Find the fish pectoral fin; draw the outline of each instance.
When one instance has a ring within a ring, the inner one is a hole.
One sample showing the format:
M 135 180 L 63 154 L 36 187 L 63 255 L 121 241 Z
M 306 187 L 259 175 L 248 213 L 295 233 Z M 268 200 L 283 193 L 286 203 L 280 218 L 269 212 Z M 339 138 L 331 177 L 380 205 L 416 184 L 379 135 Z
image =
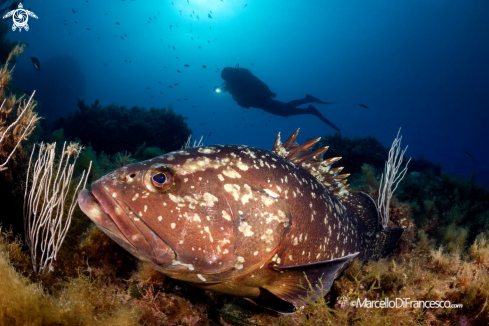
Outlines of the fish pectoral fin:
M 346 256 L 330 260 L 305 264 L 282 266 L 273 267 L 277 272 L 272 280 L 267 284 L 263 288 L 282 300 L 297 306 L 305 301 L 310 299 L 314 301 L 328 292 L 335 279 L 349 264 L 360 252 L 357 252 Z M 263 299 L 259 297 L 262 301 L 260 305 L 263 305 L 263 300 L 270 300 L 265 297 Z

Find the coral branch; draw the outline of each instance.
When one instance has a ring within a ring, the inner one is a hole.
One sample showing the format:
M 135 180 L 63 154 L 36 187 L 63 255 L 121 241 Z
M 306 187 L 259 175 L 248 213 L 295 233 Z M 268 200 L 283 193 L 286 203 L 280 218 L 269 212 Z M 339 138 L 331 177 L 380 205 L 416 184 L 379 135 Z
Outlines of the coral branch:
M 3 150 L 3 145 L 6 139 L 7 135 L 10 135 L 12 130 L 16 127 L 21 126 L 22 122 L 26 118 L 23 118 L 25 113 L 32 110 L 31 104 L 35 91 L 34 91 L 29 100 L 24 106 L 17 118 L 14 122 L 12 122 L 6 129 L 2 125 L 2 121 L 0 121 L 0 150 Z M 5 170 L 8 162 L 21 142 L 31 133 L 35 126 L 35 124 L 39 119 L 36 113 L 32 114 L 25 114 L 30 116 L 29 122 L 27 124 L 23 129 L 24 129 L 21 135 L 17 140 L 14 148 L 10 152 L 4 162 L 0 164 L 0 171 Z M 1 112 L 5 103 L 5 99 L 0 107 L 0 112 Z
M 35 145 L 29 161 L 24 198 L 24 225 L 26 241 L 29 247 L 34 271 L 39 273 L 46 269 L 52 271 L 52 265 L 65 237 L 71 223 L 71 219 L 76 203 L 76 195 L 81 185 L 86 183 L 90 170 L 91 164 L 86 175 L 84 171 L 73 193 L 69 193 L 74 190 L 70 187 L 75 163 L 83 147 L 76 143 L 72 143 L 67 147 L 65 141 L 59 162 L 55 163 L 55 151 L 56 143 L 46 145 L 42 143 L 39 147 L 38 156 L 36 162 L 32 163 L 35 150 Z M 71 202 L 68 207 L 66 203 L 69 196 L 71 196 Z M 69 163 L 72 156 L 73 162 Z
M 388 155 L 388 159 L 385 164 L 385 170 L 381 177 L 377 206 L 381 220 L 381 223 L 384 229 L 386 228 L 389 220 L 389 207 L 390 201 L 399 183 L 403 178 L 407 171 L 407 167 L 411 159 L 408 160 L 403 170 L 399 174 L 399 169 L 402 163 L 404 154 L 408 147 L 408 146 L 401 152 L 400 148 L 402 137 L 399 137 L 401 128 L 398 133 L 392 144 Z

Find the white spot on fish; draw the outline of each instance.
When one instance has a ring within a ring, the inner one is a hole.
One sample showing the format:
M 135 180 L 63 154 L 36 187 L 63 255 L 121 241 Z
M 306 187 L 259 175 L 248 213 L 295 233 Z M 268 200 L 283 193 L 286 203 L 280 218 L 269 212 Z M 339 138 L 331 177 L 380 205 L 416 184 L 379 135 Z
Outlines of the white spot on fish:
M 139 196 L 139 195 L 137 192 L 132 199 L 132 201 L 135 201 Z
M 199 206 L 212 207 L 214 206 L 214 202 L 217 202 L 218 200 L 218 198 L 211 194 L 207 192 L 203 194 L 203 198 L 204 202 L 200 202 Z
M 162 222 L 160 221 L 162 221 L 162 216 L 158 216 L 158 221 Z
M 280 195 L 276 193 L 271 190 L 267 189 L 264 189 L 264 192 L 268 194 L 269 196 L 273 198 L 277 198 L 281 196 Z
M 197 277 L 204 282 L 206 282 L 206 280 L 201 274 L 197 274 Z
M 238 227 L 238 230 L 243 233 L 243 234 L 245 237 L 249 237 L 253 236 L 254 233 L 255 232 L 251 231 L 251 225 L 250 225 L 246 222 L 241 222 Z
M 225 184 L 224 186 L 224 190 L 232 195 L 237 202 L 239 198 L 239 194 L 240 186 L 235 184 Z
M 222 217 L 227 220 L 230 221 L 231 221 L 231 216 L 224 210 L 222 210 Z
M 175 223 L 171 223 L 171 228 L 174 229 L 175 229 L 176 225 Z
M 236 259 L 237 261 L 235 265 L 235 268 L 239 270 L 243 268 L 243 264 L 245 260 L 244 257 L 239 256 L 238 255 Z
M 204 228 L 204 232 L 205 230 L 209 235 L 210 241 L 213 242 L 213 238 L 210 231 L 208 226 L 205 226 Z
M 200 153 L 207 154 L 211 154 L 216 153 L 216 150 L 214 148 L 210 147 L 206 148 L 199 148 L 198 151 Z
M 224 177 L 220 174 L 217 175 L 219 180 L 222 181 L 224 181 Z
M 193 265 L 191 264 L 187 264 L 180 262 L 176 260 L 173 260 L 172 263 L 172 265 L 180 265 L 186 267 L 191 271 L 195 270 L 194 269 Z
M 249 166 L 240 161 L 239 160 L 236 164 L 236 165 L 238 168 L 239 169 L 243 171 L 247 171 L 249 168 Z
M 230 178 L 241 178 L 241 176 L 238 172 L 233 169 L 229 167 L 221 172 L 226 176 Z

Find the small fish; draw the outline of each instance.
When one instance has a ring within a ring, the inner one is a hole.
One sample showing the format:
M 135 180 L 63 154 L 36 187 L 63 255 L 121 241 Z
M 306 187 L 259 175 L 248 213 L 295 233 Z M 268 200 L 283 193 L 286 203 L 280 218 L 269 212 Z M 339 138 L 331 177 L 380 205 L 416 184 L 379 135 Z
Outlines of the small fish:
M 172 29 L 173 25 L 169 25 L 170 29 Z
M 73 8 L 72 11 L 73 13 L 77 13 L 77 10 L 76 12 Z
M 208 17 L 208 18 L 213 19 L 213 18 L 209 12 Z
M 207 43 L 210 43 L 209 39 L 208 41 L 207 39 Z
M 169 88 L 173 88 L 173 86 L 172 85 L 168 85 Z
M 174 58 L 179 59 L 179 57 L 177 56 Z
M 251 63 L 250 62 L 251 66 L 255 66 L 253 65 L 255 64 Z
M 468 152 L 464 152 L 464 154 L 466 154 L 472 161 L 476 162 L 475 158 L 469 153 Z
M 184 67 L 190 67 L 190 65 L 188 64 L 184 64 Z
M 120 23 L 119 22 L 115 22 L 115 24 L 120 25 Z
M 371 109 L 366 105 L 364 104 L 358 104 L 359 106 L 367 109 Z
M 198 48 L 201 49 L 201 47 L 202 46 L 198 45 Z
M 149 90 L 150 88 L 151 87 L 146 87 L 146 90 Z
M 175 50 L 177 49 L 173 46 L 171 47 Z
M 86 28 L 86 30 L 90 31 L 90 28 Z
M 40 71 L 40 64 L 39 60 L 35 57 L 30 57 L 31 60 L 35 69 L 39 71 Z
M 149 20 L 152 21 L 152 19 L 153 18 L 149 17 Z
M 181 101 L 181 99 L 177 99 L 177 101 Z
M 179 83 L 174 83 L 175 86 L 179 85 Z
M 207 68 L 206 65 L 203 65 L 202 68 L 206 69 Z
M 125 37 L 127 37 L 127 35 L 128 34 L 124 33 Z
M 194 40 L 193 36 L 192 38 L 191 36 L 191 40 Z
M 124 40 L 124 37 L 122 36 L 119 37 L 123 40 Z
M 308 297 L 314 301 L 329 290 L 337 276 L 351 264 L 355 257 L 361 261 L 386 257 L 395 249 L 398 240 L 404 232 L 403 228 L 383 228 L 379 221 L 379 216 L 374 200 L 363 192 L 352 193 L 346 184 L 348 174 L 339 174 L 340 169 L 331 166 L 341 158 L 321 159 L 327 148 L 309 150 L 320 138 L 314 139 L 300 145 L 295 142 L 298 130 L 283 143 L 278 135 L 271 151 L 249 146 L 227 145 L 199 146 L 171 152 L 144 162 L 127 165 L 106 175 L 92 184 L 92 193 L 85 189 L 78 194 L 78 203 L 83 212 L 103 231 L 132 254 L 165 275 L 207 290 L 242 296 L 258 304 L 283 313 L 291 313 Z M 311 284 L 309 292 L 306 284 Z
M 108 65 L 106 64 L 108 63 L 104 63 L 104 66 Z
M 245 4 L 243 8 L 243 9 L 247 7 L 248 4 Z
M 196 17 L 199 21 L 200 20 L 199 17 L 199 15 L 196 15 Z
M 176 71 L 179 73 L 181 73 L 181 71 L 179 70 Z

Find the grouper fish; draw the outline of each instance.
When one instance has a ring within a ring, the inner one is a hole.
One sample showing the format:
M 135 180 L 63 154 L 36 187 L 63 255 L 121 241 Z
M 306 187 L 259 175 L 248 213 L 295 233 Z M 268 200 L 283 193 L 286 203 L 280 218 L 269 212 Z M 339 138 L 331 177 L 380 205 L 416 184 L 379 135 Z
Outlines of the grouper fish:
M 278 134 L 272 151 L 248 146 L 230 145 L 218 145 L 189 148 L 176 151 L 142 162 L 128 165 L 106 175 L 92 184 L 92 195 L 86 190 L 79 192 L 78 203 L 84 213 L 110 237 L 133 255 L 170 277 L 187 282 L 200 288 L 243 297 L 259 305 L 284 313 L 289 313 L 302 304 L 307 294 L 308 283 L 312 285 L 309 295 L 316 298 L 330 288 L 335 278 L 356 258 L 363 260 L 383 258 L 393 252 L 404 228 L 382 229 L 375 202 L 363 192 L 353 193 L 346 184 L 347 174 L 339 174 L 342 168 L 331 167 L 339 158 L 321 159 L 327 147 L 309 150 L 320 138 L 299 145 L 295 142 L 298 130 L 282 144 Z

